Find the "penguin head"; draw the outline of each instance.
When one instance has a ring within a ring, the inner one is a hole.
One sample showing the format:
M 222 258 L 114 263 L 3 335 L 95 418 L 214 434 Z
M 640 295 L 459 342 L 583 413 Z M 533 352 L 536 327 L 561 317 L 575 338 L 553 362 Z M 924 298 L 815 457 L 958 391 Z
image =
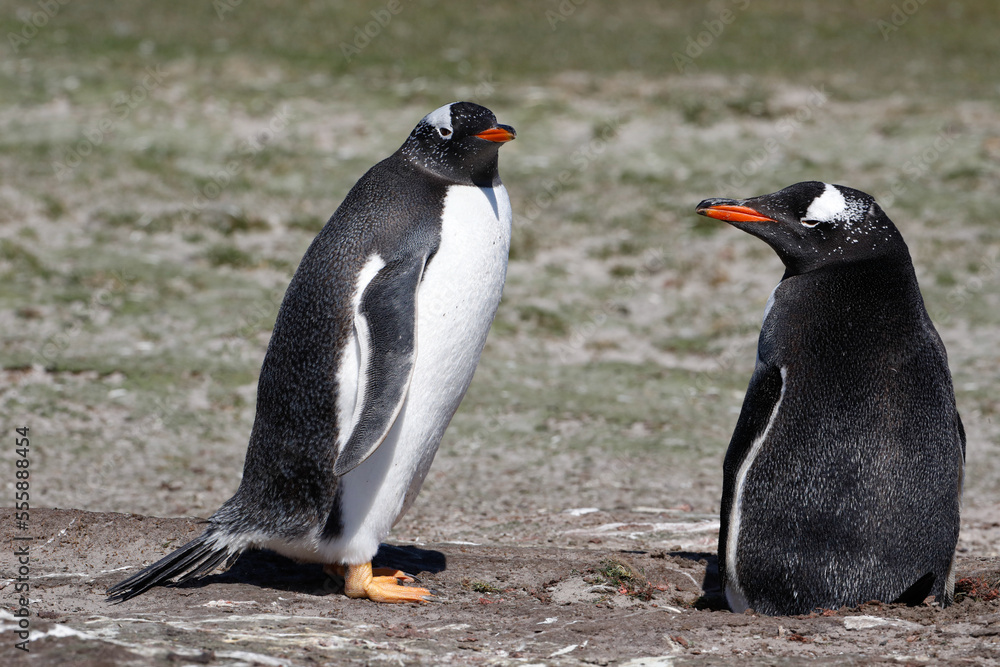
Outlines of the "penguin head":
M 455 102 L 436 109 L 421 120 L 399 150 L 399 154 L 409 161 L 442 177 L 460 184 L 492 185 L 497 177 L 497 162 L 499 146 L 517 137 L 513 127 L 499 124 L 493 112 L 486 108 L 470 102 Z
M 871 196 L 853 188 L 814 181 L 794 184 L 774 193 L 741 200 L 715 198 L 702 201 L 697 207 L 697 213 L 724 221 L 765 241 L 774 249 L 786 266 L 786 275 L 795 275 L 833 264 L 871 259 L 903 250 L 905 246 L 897 229 Z

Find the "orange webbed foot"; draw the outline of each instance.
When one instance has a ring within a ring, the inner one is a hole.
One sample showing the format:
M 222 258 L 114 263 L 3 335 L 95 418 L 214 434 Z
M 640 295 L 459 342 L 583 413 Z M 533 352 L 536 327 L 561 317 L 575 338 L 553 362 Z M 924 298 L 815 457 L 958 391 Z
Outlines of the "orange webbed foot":
M 324 568 L 329 574 L 332 570 L 345 578 L 345 594 L 352 598 L 366 598 L 376 602 L 390 603 L 425 602 L 432 594 L 430 590 L 418 587 L 409 587 L 400 585 L 399 581 L 410 582 L 415 581 L 412 577 L 398 570 L 390 568 L 381 568 L 373 569 L 370 562 L 360 565 L 345 566 L 339 565 L 328 566 Z

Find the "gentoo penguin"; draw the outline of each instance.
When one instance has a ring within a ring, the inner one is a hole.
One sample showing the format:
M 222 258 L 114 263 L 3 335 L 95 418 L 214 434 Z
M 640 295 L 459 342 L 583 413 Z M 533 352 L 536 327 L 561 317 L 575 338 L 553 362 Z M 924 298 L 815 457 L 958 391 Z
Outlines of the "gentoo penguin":
M 209 519 L 204 534 L 109 590 L 109 601 L 125 601 L 158 584 L 183 582 L 205 574 L 249 548 L 266 548 L 302 562 L 319 562 L 345 576 L 345 594 L 381 602 L 424 601 L 431 591 L 399 584 L 409 578 L 399 571 L 372 572 L 371 561 L 381 541 L 414 501 L 446 429 L 472 379 L 500 298 L 507 266 L 512 217 L 510 200 L 498 174 L 498 148 L 515 137 L 514 128 L 498 124 L 492 111 L 470 102 L 455 102 L 425 115 L 396 153 L 374 166 L 359 180 L 307 250 L 285 294 L 260 373 L 255 415 L 240 487 Z
M 870 195 L 848 187 L 804 181 L 775 193 L 743 200 L 709 199 L 698 204 L 697 213 L 724 221 L 765 241 L 775 250 L 787 269 L 766 304 L 755 366 L 725 461 L 718 562 L 726 597 L 733 612 L 751 609 L 770 615 L 791 615 L 871 601 L 919 603 L 932 594 L 942 606 L 952 602 L 966 438 L 957 409 L 944 346 L 924 307 L 907 247 L 896 227 Z

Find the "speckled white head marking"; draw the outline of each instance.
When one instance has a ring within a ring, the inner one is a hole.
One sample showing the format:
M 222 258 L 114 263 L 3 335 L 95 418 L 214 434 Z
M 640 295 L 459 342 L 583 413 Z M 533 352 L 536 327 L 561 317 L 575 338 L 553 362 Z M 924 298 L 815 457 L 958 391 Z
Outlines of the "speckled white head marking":
M 439 108 L 425 116 L 424 121 L 437 130 L 440 135 L 444 138 L 450 138 L 453 132 L 451 108 L 452 104 L 448 104 Z
M 812 227 L 821 222 L 832 222 L 836 220 L 844 220 L 848 211 L 848 204 L 843 194 L 837 186 L 826 183 L 824 191 L 820 196 L 813 200 L 801 222 L 805 226 Z

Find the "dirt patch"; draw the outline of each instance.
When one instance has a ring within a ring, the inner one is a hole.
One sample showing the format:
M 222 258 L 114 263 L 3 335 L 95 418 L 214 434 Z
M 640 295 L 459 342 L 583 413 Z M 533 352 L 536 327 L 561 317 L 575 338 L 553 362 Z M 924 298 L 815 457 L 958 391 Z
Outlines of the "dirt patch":
M 804 661 L 826 664 L 994 664 L 1000 657 L 1000 601 L 992 593 L 1000 582 L 1000 558 L 959 558 L 959 576 L 964 594 L 951 608 L 873 604 L 798 617 L 770 618 L 719 611 L 715 553 L 607 548 L 554 548 L 452 544 L 384 546 L 377 560 L 409 571 L 438 593 L 439 604 L 385 606 L 341 596 L 341 582 L 326 576 L 318 565 L 299 565 L 269 552 L 247 553 L 228 571 L 180 588 L 158 588 L 118 606 L 105 603 L 104 591 L 110 585 L 199 533 L 199 521 L 65 510 L 34 510 L 31 514 L 31 639 L 28 654 L 16 650 L 13 584 L 17 574 L 10 560 L 3 565 L 4 610 L 0 612 L 5 664 L 47 665 L 132 664 L 280 665 L 397 663 L 408 664 L 700 665 L 738 658 L 743 665 L 773 665 Z M 13 510 L 1 510 L 5 544 L 12 544 Z

